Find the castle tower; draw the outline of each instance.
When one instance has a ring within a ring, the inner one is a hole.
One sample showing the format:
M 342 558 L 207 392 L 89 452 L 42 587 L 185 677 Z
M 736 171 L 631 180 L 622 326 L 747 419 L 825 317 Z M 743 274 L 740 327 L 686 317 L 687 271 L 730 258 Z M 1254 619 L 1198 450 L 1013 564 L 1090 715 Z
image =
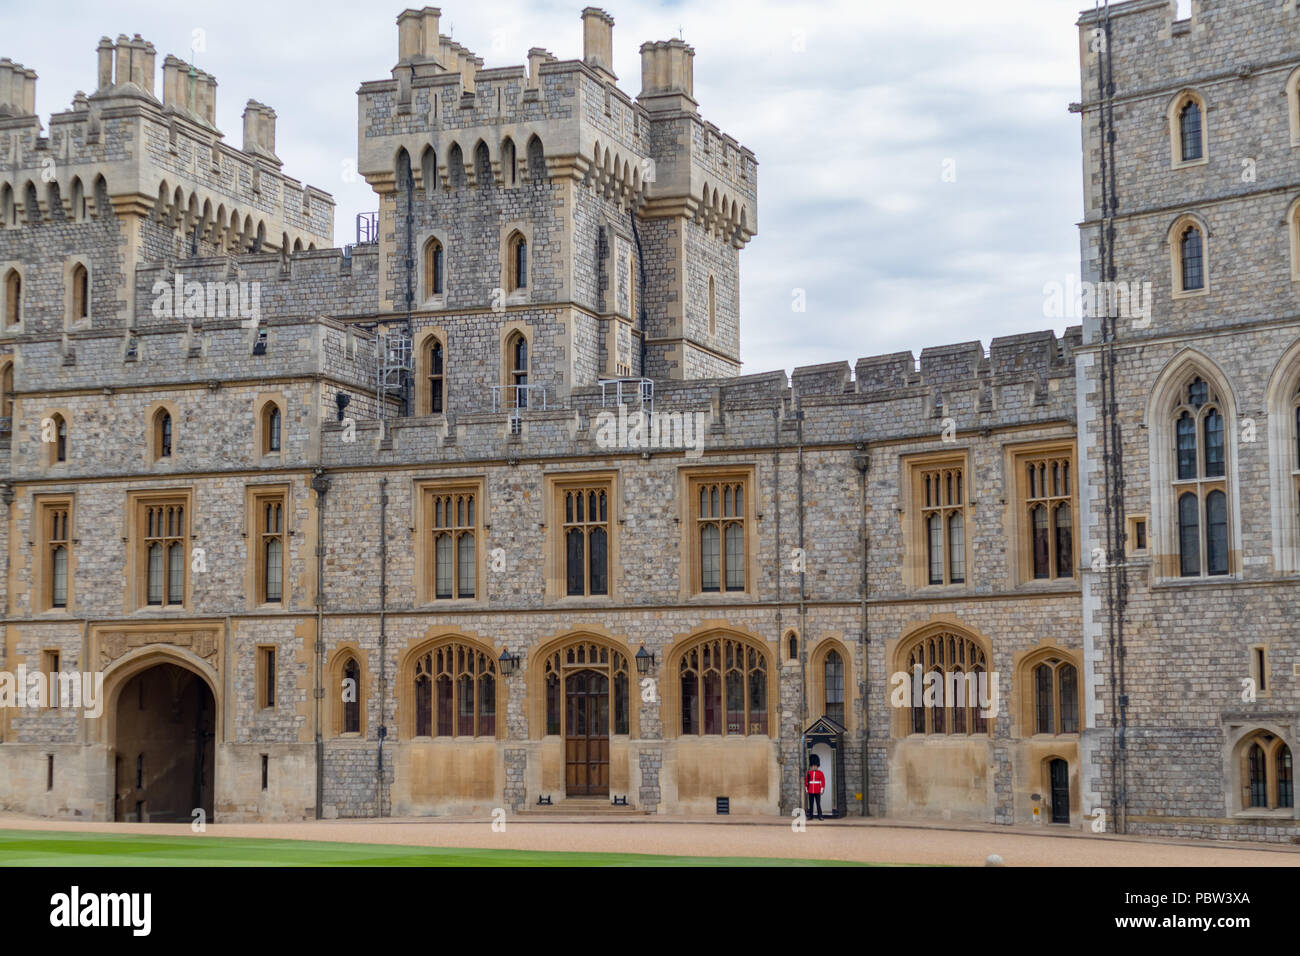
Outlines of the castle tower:
M 533 401 L 563 399 L 573 388 L 616 377 L 683 379 L 731 376 L 739 369 L 739 252 L 756 231 L 756 166 L 753 154 L 700 118 L 692 94 L 692 49 L 679 40 L 643 46 L 643 91 L 635 100 L 620 89 L 613 71 L 613 18 L 595 7 L 583 10 L 584 59 L 563 62 L 535 47 L 526 65 L 485 69 L 482 60 L 438 31 L 440 10 L 428 7 L 398 16 L 399 58 L 390 78 L 363 84 L 360 91 L 359 170 L 379 195 L 380 313 L 412 318 L 416 364 L 415 414 L 488 408 L 494 386 L 510 401 L 525 383 Z M 425 384 L 433 349 L 441 349 L 446 389 L 440 399 Z
M 274 152 L 275 112 L 259 103 L 249 102 L 243 150 L 228 145 L 215 125 L 216 79 L 170 54 L 163 60 L 161 100 L 155 90 L 156 50 L 147 40 L 122 34 L 114 41 L 104 36 L 97 47 L 97 89 L 89 97 L 78 92 L 70 110 L 50 116 L 48 136 L 33 110 L 36 74 L 6 60 L 0 62 L 0 269 L 17 271 L 30 295 L 24 296 L 20 322 L 4 332 L 64 336 L 63 360 L 75 362 L 75 348 L 68 336 L 120 335 L 137 326 L 135 268 L 146 263 L 278 250 L 282 253 L 332 245 L 333 203 L 329 195 L 283 175 Z
M 1092 465 L 1084 490 L 1084 555 L 1095 555 L 1084 575 L 1084 629 L 1088 715 L 1082 774 L 1086 801 L 1132 832 L 1238 839 L 1266 836 L 1258 814 L 1284 806 L 1274 784 L 1288 769 L 1295 725 L 1279 726 L 1277 715 L 1296 706 L 1289 661 L 1298 651 L 1292 616 L 1295 574 L 1300 572 L 1300 500 L 1297 496 L 1297 397 L 1300 393 L 1300 236 L 1295 156 L 1299 144 L 1300 5 L 1262 0 L 1192 1 L 1189 18 L 1178 19 L 1174 0 L 1139 0 L 1085 13 L 1079 18 L 1085 217 L 1081 225 L 1082 279 L 1115 284 L 1097 291 L 1099 303 L 1114 298 L 1114 338 L 1108 347 L 1099 315 L 1085 317 L 1084 344 L 1078 351 L 1080 458 Z M 1102 268 L 1102 238 L 1113 227 L 1113 276 Z M 1113 122 L 1102 126 L 1107 81 L 1113 81 Z M 1119 574 L 1126 578 L 1126 605 L 1107 594 Z M 1108 221 L 1104 216 L 1103 169 L 1115 192 Z M 1103 410 L 1113 394 L 1116 429 L 1107 428 Z M 1262 741 L 1254 780 L 1249 748 Z M 1107 532 L 1108 515 L 1123 515 L 1124 526 Z

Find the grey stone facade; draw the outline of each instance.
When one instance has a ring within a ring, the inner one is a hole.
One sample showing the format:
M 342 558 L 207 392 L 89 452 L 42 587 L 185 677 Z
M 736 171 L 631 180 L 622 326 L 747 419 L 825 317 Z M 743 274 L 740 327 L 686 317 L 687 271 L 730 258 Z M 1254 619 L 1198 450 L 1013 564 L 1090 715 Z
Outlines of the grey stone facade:
M 630 728 L 609 736 L 610 793 L 649 813 L 710 813 L 721 795 L 740 813 L 790 814 L 802 802 L 803 730 L 827 711 L 826 658 L 842 657 L 846 812 L 1022 824 L 1046 807 L 1050 766 L 1066 764 L 1068 823 L 1078 828 L 1114 794 L 1103 578 L 1090 568 L 1102 516 L 1095 324 L 924 350 L 739 377 L 739 253 L 758 227 L 755 157 L 697 113 L 688 48 L 678 40 L 644 45 L 641 96 L 623 94 L 609 74 L 607 16 L 589 7 L 584 60 L 562 62 L 535 48 L 526 67 L 491 69 L 438 31 L 435 9 L 399 16 L 399 61 L 391 78 L 361 84 L 358 169 L 378 192 L 378 241 L 341 250 L 327 247 L 330 197 L 283 177 L 262 126 L 207 173 L 202 111 L 115 83 L 51 121 L 101 167 L 92 217 L 25 203 L 0 228 L 0 270 L 23 274 L 22 320 L 0 336 L 15 382 L 5 464 L 6 605 L 0 671 L 37 667 L 55 651 L 62 669 L 104 672 L 110 712 L 133 669 L 166 659 L 198 674 L 214 691 L 217 819 L 512 812 L 567 792 L 565 736 L 547 730 L 545 661 L 582 641 L 625 655 L 630 677 Z M 1278 356 L 1296 353 L 1295 293 L 1282 218 L 1296 191 L 1284 172 L 1292 147 L 1276 94 L 1295 67 L 1295 12 L 1245 2 L 1175 25 L 1166 2 L 1136 2 L 1115 7 L 1121 273 L 1154 281 L 1151 327 L 1121 334 L 1118 384 L 1130 515 L 1146 515 L 1158 541 L 1148 405 L 1164 368 L 1192 348 L 1229 387 L 1235 435 L 1249 416 L 1266 432 L 1276 421 Z M 1279 547 L 1273 488 L 1287 485 L 1264 444 L 1238 443 L 1229 457 L 1234 574 L 1187 583 L 1156 576 L 1157 555 L 1133 556 L 1128 658 L 1128 829 L 1231 839 L 1286 839 L 1296 811 L 1236 808 L 1238 744 L 1265 727 L 1294 745 L 1294 542 Z M 110 817 L 114 790 L 112 721 L 67 710 L 0 709 L 0 806 L 55 816 Z M 987 732 L 916 733 L 892 696 L 909 648 L 935 637 L 971 640 L 1002 687 Z M 418 656 L 449 641 L 520 662 L 514 674 L 497 673 L 492 732 L 416 736 L 414 669 Z M 720 638 L 762 655 L 767 732 L 682 733 L 683 655 Z M 203 549 L 179 608 L 141 604 L 134 498 L 154 491 L 189 495 L 191 549 Z M 609 483 L 609 594 L 567 597 L 555 485 L 580 476 Z M 699 585 L 692 482 L 710 474 L 745 481 L 743 588 L 706 593 Z M 1025 570 L 1031 538 L 1022 482 L 1024 460 L 1044 448 L 1073 464 L 1070 565 L 1045 580 Z M 430 593 L 429 489 L 474 487 L 478 506 L 474 597 L 443 600 Z M 652 381 L 654 409 L 703 422 L 701 450 L 604 441 L 613 377 Z M 930 585 L 920 479 L 934 461 L 962 468 L 962 581 Z M 1212 223 L 1209 295 L 1171 300 L 1166 231 L 1177 213 L 1199 207 Z M 1165 101 L 1188 84 L 1210 98 L 1210 166 L 1169 171 Z M 157 314 L 154 303 L 181 282 L 258 284 L 262 317 Z M 39 120 L 11 104 L 0 116 L 1 186 L 24 198 L 40 167 Z M 1081 728 L 1040 732 L 1031 667 L 1045 659 L 1078 667 Z M 259 602 L 255 494 L 286 495 L 283 600 Z M 49 606 L 42 507 L 68 499 L 75 529 L 67 606 Z M 1096 274 L 1096 109 L 1084 16 L 1085 276 Z M 529 380 L 548 394 L 514 416 L 494 404 L 493 387 L 507 384 L 506 342 L 517 331 L 530 342 Z M 414 357 L 406 390 L 376 387 L 379 337 L 410 330 Z M 1261 642 L 1270 662 L 1267 696 L 1242 704 L 1237 681 Z M 81 256 L 92 275 L 88 318 L 68 317 L 68 263 Z M 359 730 L 346 730 L 336 682 L 349 658 L 359 665 Z M 507 238 L 518 230 L 528 241 L 528 284 L 508 291 Z M 1259 181 L 1229 185 L 1236 143 L 1258 144 Z M 443 410 L 429 410 L 429 336 L 443 345 Z M 421 256 L 430 237 L 444 247 L 443 291 L 427 289 Z M 151 424 L 162 407 L 172 412 L 172 455 L 154 454 Z M 55 414 L 70 425 L 64 461 L 41 436 Z M 266 707 L 260 655 L 275 650 L 275 704 Z M 281 411 L 279 448 L 269 448 L 262 417 L 270 401 Z M 202 213 L 209 194 L 227 211 Z

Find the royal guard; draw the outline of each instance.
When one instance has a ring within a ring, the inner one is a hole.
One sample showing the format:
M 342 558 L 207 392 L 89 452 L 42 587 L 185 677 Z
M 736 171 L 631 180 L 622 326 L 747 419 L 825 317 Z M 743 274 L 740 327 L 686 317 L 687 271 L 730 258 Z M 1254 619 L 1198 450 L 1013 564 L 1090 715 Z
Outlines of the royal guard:
M 825 789 L 825 777 L 819 768 L 820 760 L 818 756 L 814 755 L 810 757 L 810 767 L 806 774 L 805 785 L 809 800 L 808 818 L 813 819 L 813 806 L 817 809 L 815 819 L 819 821 L 823 820 L 821 801 L 821 796 Z

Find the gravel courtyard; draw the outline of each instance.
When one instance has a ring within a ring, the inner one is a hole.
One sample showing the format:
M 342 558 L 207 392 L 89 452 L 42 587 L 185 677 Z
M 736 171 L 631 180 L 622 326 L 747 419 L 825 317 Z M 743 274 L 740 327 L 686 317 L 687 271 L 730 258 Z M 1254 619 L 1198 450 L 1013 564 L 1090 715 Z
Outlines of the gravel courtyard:
M 210 824 L 196 839 L 213 836 L 393 844 L 399 845 L 559 851 L 622 852 L 698 856 L 741 856 L 845 860 L 880 863 L 982 865 L 990 854 L 999 854 L 1007 866 L 1138 866 L 1153 867 L 1300 866 L 1300 847 L 1200 843 L 1072 833 L 1041 833 L 1022 828 L 963 828 L 884 821 L 847 820 L 808 824 L 805 832 L 793 832 L 788 821 L 776 818 L 577 818 L 524 815 L 506 818 L 505 832 L 493 832 L 491 818 L 409 818 L 283 823 Z M 0 814 L 0 828 L 174 835 L 193 832 L 186 824 L 85 823 Z

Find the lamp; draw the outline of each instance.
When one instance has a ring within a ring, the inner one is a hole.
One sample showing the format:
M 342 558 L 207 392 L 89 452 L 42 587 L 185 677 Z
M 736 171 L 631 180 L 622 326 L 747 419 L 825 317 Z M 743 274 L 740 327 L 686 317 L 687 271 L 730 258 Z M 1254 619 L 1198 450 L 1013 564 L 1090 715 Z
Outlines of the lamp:
M 647 674 L 655 662 L 655 655 L 646 651 L 643 643 L 635 656 L 636 667 L 638 674 L 643 676 Z
M 501 672 L 504 676 L 509 676 L 514 673 L 518 666 L 520 661 L 519 657 L 512 654 L 508 648 L 501 653 L 499 660 L 499 664 Z

